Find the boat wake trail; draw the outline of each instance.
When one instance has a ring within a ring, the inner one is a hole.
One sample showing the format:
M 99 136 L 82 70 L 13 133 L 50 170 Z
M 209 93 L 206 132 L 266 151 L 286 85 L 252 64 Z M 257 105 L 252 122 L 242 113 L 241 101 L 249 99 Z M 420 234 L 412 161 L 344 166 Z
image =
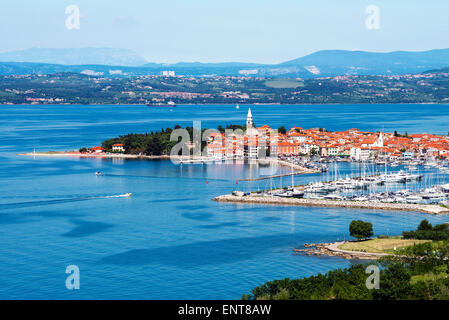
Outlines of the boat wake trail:
M 118 198 L 125 197 L 129 197 L 132 195 L 130 194 L 122 194 L 120 195 L 113 195 L 101 197 L 97 197 L 96 199 L 105 198 Z
M 127 193 L 128 194 L 112 195 L 105 196 L 87 197 L 69 198 L 50 200 L 33 201 L 25 202 L 12 203 L 0 204 L 0 211 L 4 210 L 13 209 L 27 208 L 28 207 L 43 206 L 59 204 L 82 201 L 102 199 L 115 198 L 126 198 L 131 196 L 131 194 Z

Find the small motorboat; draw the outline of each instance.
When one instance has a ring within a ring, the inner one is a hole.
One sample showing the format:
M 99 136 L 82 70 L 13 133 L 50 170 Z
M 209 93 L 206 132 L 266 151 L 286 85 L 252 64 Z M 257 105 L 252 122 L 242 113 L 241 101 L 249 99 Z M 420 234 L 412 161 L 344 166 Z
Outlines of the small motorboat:
M 99 176 L 103 174 L 99 171 L 98 170 L 95 174 L 97 175 L 95 176 Z
M 126 197 L 131 197 L 132 195 L 132 193 L 127 193 L 123 195 Z

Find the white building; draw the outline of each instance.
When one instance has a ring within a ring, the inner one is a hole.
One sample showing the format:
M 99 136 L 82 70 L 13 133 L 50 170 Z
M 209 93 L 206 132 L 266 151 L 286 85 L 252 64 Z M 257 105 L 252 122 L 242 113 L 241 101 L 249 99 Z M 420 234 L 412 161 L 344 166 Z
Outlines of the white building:
M 361 161 L 370 159 L 372 154 L 371 150 L 368 148 L 352 147 L 350 151 L 350 157 L 357 161 Z
M 330 156 L 337 156 L 339 153 L 339 147 L 337 146 L 331 146 L 327 148 L 327 155 Z
M 170 77 L 174 77 L 175 75 L 175 71 L 167 70 L 166 71 L 162 71 L 161 74 L 163 76 Z
M 123 146 L 123 144 L 114 144 L 112 147 L 112 151 L 115 152 L 124 152 L 125 150 Z
M 320 148 L 317 144 L 309 142 L 307 142 L 302 144 L 301 153 L 305 154 L 318 153 Z

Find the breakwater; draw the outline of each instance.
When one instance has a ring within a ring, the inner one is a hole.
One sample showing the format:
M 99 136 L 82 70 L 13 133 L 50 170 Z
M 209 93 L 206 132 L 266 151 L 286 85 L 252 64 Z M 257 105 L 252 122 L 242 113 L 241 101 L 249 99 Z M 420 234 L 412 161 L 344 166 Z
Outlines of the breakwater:
M 335 207 L 342 208 L 365 209 L 400 211 L 409 211 L 422 212 L 436 215 L 449 213 L 449 208 L 443 207 L 438 205 L 416 204 L 388 203 L 363 201 L 339 200 L 308 199 L 300 198 L 284 198 L 266 195 L 247 195 L 241 196 L 229 194 L 216 197 L 212 200 L 219 202 L 245 203 L 252 204 L 283 205 L 305 206 L 314 207 Z

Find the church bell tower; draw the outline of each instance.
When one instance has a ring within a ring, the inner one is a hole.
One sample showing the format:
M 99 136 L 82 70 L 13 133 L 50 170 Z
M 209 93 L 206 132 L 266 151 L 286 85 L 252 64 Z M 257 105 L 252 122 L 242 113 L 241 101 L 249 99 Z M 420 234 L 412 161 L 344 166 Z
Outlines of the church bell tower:
M 254 127 L 253 119 L 251 111 L 251 109 L 249 108 L 247 117 L 246 124 L 247 131 L 253 129 Z

